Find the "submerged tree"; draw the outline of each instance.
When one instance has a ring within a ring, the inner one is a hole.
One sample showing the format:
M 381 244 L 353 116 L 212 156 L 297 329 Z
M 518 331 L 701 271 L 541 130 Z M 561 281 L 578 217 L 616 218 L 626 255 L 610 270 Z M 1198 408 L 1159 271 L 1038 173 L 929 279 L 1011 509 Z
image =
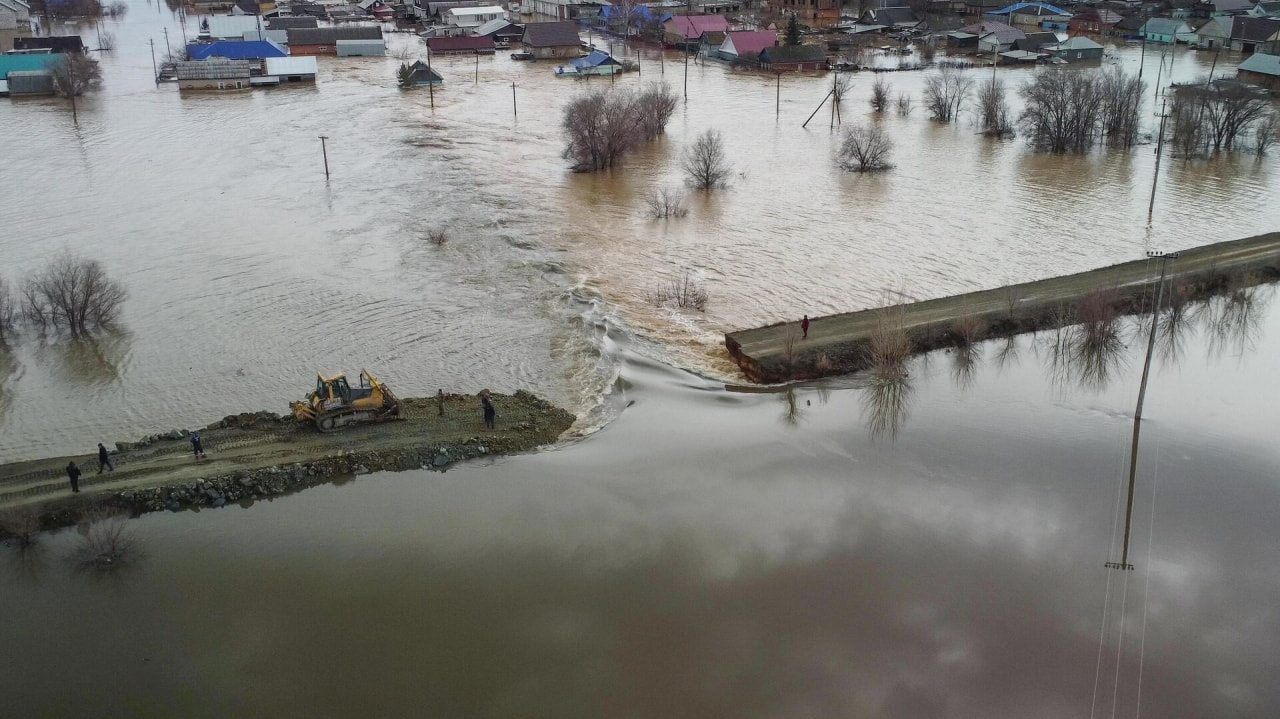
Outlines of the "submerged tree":
M 846 131 L 837 153 L 837 160 L 844 169 L 855 172 L 870 172 L 890 169 L 892 166 L 889 161 L 893 146 L 892 141 L 879 125 L 864 124 L 852 127 Z
M 4 277 L 0 277 L 0 348 L 5 347 L 12 337 L 14 331 L 17 314 L 14 298 L 9 284 Z
M 88 334 L 94 329 L 108 327 L 115 323 L 127 292 L 122 284 L 109 278 L 102 264 L 96 260 L 83 259 L 65 251 L 52 260 L 43 271 L 28 279 L 22 289 L 24 318 L 40 328 L 64 328 L 77 336 Z
M 926 77 L 923 95 L 924 105 L 934 119 L 946 123 L 953 121 L 963 109 L 972 91 L 974 79 L 962 70 L 944 67 L 938 72 Z
M 872 87 L 872 95 L 870 101 L 873 111 L 880 113 L 885 111 L 889 107 L 891 93 L 891 89 L 888 83 L 881 76 L 877 76 L 876 80 Z
M 578 172 L 589 172 L 612 167 L 627 153 L 642 143 L 653 139 L 663 132 L 676 104 L 674 93 L 664 84 L 651 84 L 639 93 L 629 89 L 597 90 L 574 97 L 566 106 L 561 124 L 567 135 L 567 144 L 562 156 L 572 161 L 572 168 Z
M 696 138 L 693 144 L 686 149 L 682 162 L 682 166 L 689 184 L 697 189 L 708 190 L 723 186 L 730 172 L 723 140 L 719 132 L 714 130 L 707 130 Z
M 402 62 L 397 71 L 397 85 L 402 89 L 407 89 L 413 87 L 413 71 L 407 63 Z
M 1102 133 L 1112 145 L 1123 147 L 1131 147 L 1137 140 L 1140 127 L 1140 117 L 1146 84 L 1136 76 L 1128 74 L 1117 68 L 1108 71 L 1097 79 L 1101 105 L 1099 113 Z
M 73 121 L 78 122 L 78 115 L 76 105 L 76 97 L 99 88 L 102 80 L 100 64 L 83 53 L 72 52 L 62 54 L 59 62 L 53 63 L 51 67 L 55 87 L 59 94 L 70 99 L 73 111 Z
M 1098 84 L 1093 77 L 1079 72 L 1059 70 L 1048 70 L 1039 73 L 1019 90 L 1025 102 L 1025 108 L 1020 119 L 1024 130 L 1034 147 L 1054 153 L 1083 153 L 1091 147 L 1097 131 L 1100 108 L 1100 96 Z
M 990 81 L 984 84 L 979 88 L 977 101 L 979 118 L 985 134 L 998 137 L 1013 136 L 1014 129 L 1003 81 L 993 77 Z

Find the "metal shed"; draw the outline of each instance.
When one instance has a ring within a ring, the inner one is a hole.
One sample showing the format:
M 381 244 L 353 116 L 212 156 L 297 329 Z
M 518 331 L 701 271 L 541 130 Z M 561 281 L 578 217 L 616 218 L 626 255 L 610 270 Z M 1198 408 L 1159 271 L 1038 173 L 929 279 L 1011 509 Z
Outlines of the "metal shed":
M 55 93 L 54 79 L 51 71 L 14 71 L 8 73 L 8 88 L 10 96 L 33 95 L 50 95 Z
M 384 56 L 386 51 L 385 40 L 336 40 L 336 52 L 338 56 Z

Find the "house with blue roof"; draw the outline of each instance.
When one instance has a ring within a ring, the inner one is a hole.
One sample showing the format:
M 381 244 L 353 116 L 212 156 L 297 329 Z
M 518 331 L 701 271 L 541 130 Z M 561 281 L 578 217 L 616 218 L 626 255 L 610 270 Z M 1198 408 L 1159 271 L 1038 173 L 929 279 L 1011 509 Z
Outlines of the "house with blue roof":
M 612 75 L 621 71 L 622 65 L 608 54 L 599 50 L 594 50 L 588 56 L 571 59 L 567 66 L 560 66 L 555 69 L 556 77 L 579 77 L 593 75 Z
M 1027 26 L 1066 29 L 1072 16 L 1071 12 L 1060 7 L 1046 3 L 1036 2 L 1019 2 L 997 10 L 988 11 L 983 14 L 983 19 L 993 21 L 1004 22 L 1012 26 Z
M 216 57 L 235 60 L 260 60 L 268 58 L 285 57 L 289 55 L 289 51 L 283 46 L 269 39 L 245 41 L 224 41 L 202 44 L 191 44 L 187 46 L 188 57 L 193 61 L 204 60 Z

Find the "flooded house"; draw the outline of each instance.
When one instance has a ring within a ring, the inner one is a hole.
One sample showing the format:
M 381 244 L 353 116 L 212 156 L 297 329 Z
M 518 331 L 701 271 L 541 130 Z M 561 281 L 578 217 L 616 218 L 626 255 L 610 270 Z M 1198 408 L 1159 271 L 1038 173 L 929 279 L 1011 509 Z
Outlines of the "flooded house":
M 338 55 L 339 43 L 343 41 L 363 41 L 368 44 L 355 49 L 374 51 L 380 55 L 385 53 L 385 45 L 381 28 L 373 25 L 354 25 L 342 27 L 299 28 L 286 30 L 290 55 Z
M 430 65 L 419 60 L 410 65 L 410 82 L 415 85 L 439 85 L 443 83 L 443 79 L 441 75 L 432 69 Z
M 0 30 L 28 29 L 30 22 L 30 6 L 22 0 L 0 0 Z
M 296 57 L 278 57 L 264 58 L 263 63 L 265 76 L 276 79 L 274 84 L 281 84 L 315 82 L 318 69 L 318 62 L 315 56 L 300 56 Z
M 279 58 L 286 57 L 290 54 L 288 49 L 281 45 L 270 40 L 257 40 L 245 41 L 223 41 L 199 44 L 191 44 L 187 46 L 187 54 L 189 59 L 193 61 L 199 61 L 215 58 L 238 60 L 263 60 L 267 58 Z
M 260 17 L 252 15 L 229 15 L 225 16 L 211 16 L 203 19 L 198 37 L 203 40 L 242 40 L 246 33 L 255 33 L 264 29 L 264 21 Z
M 777 46 L 779 42 L 777 33 L 770 31 L 731 31 L 726 33 L 724 40 L 714 53 L 715 57 L 730 62 L 742 61 L 752 63 L 758 62 L 760 52 L 767 48 Z
M 426 38 L 425 41 L 431 53 L 444 55 L 495 54 L 494 38 L 485 36 L 439 36 Z
M 67 53 L 85 53 L 86 49 L 80 36 L 75 35 L 67 36 L 19 37 L 14 38 L 13 47 L 15 51 L 31 52 L 36 51 L 45 51 L 56 54 Z
M 267 18 L 265 21 L 269 30 L 276 30 L 287 31 L 290 29 L 309 29 L 318 27 L 318 22 L 317 18 L 309 16 L 282 16 Z
M 1258 50 L 1259 46 L 1280 41 L 1280 19 L 1244 17 L 1235 17 L 1231 31 L 1230 49 L 1237 52 L 1252 53 Z
M 696 49 L 700 43 L 704 33 L 717 32 L 728 32 L 730 28 L 726 17 L 722 15 L 685 15 L 672 17 L 663 23 L 663 43 L 669 46 L 690 49 Z
M 1167 18 L 1150 18 L 1141 27 L 1140 36 L 1149 42 L 1165 44 L 1185 43 L 1194 42 L 1197 34 L 1186 20 Z
M 53 64 L 61 61 L 60 56 L 52 53 L 32 53 L 28 54 L 0 55 L 0 95 L 52 94 L 52 74 Z M 42 90 L 47 85 L 48 91 Z
M 1104 52 L 1104 47 L 1095 41 L 1085 37 L 1078 36 L 1059 43 L 1042 46 L 1040 50 L 1054 57 L 1069 61 L 1080 60 L 1101 60 Z
M 1280 94 L 1280 56 L 1260 53 L 1254 53 L 1237 67 L 1237 77 L 1240 81 L 1254 84 L 1268 89 L 1273 95 Z
M 816 45 L 801 45 L 793 46 L 781 45 L 764 49 L 758 56 L 760 64 L 763 69 L 775 72 L 827 71 L 828 63 L 824 50 Z
M 499 18 L 486 22 L 473 30 L 475 36 L 492 38 L 495 43 L 505 43 L 520 42 L 524 32 L 524 27 L 510 22 L 503 18 Z
M 533 55 L 534 59 L 565 59 L 577 57 L 582 54 L 581 42 L 576 23 L 568 21 L 532 23 L 526 24 L 522 39 L 524 50 Z
M 177 62 L 175 66 L 178 86 L 181 91 L 230 91 L 251 89 L 251 61 L 242 59 L 211 58 L 207 60 Z

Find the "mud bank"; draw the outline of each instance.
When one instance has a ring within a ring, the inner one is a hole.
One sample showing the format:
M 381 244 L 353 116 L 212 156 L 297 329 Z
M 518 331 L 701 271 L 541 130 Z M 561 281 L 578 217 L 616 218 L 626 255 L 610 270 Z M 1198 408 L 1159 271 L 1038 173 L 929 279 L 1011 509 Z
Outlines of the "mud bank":
M 913 353 L 922 353 L 982 340 L 1067 326 L 1080 322 L 1077 309 L 1088 298 L 1102 293 L 1111 309 L 1125 315 L 1150 312 L 1160 279 L 1160 259 L 1130 262 L 1081 273 L 942 298 L 811 319 L 812 325 L 806 339 L 796 321 L 725 334 L 727 351 L 749 380 L 760 383 L 776 383 L 856 372 L 871 366 L 870 345 L 877 332 L 907 333 Z M 1185 250 L 1174 260 L 1168 260 L 1164 299 L 1177 291 L 1186 300 L 1196 300 L 1231 290 L 1280 280 L 1280 232 Z
M 484 429 L 477 396 L 446 395 L 443 414 L 435 398 L 407 398 L 404 421 L 358 427 L 323 435 L 309 425 L 265 412 L 229 416 L 200 430 L 207 457 L 197 460 L 189 450 L 189 430 L 172 430 L 130 442 L 118 442 L 113 457 L 115 470 L 97 474 L 96 457 L 62 457 L 0 466 L 0 512 L 36 512 L 44 529 L 74 525 L 92 510 L 109 509 L 139 515 L 148 512 L 221 507 L 231 503 L 248 504 L 325 483 L 340 483 L 370 472 L 421 469 L 445 470 L 457 461 L 529 451 L 556 441 L 575 419 L 573 415 L 527 392 L 510 395 L 491 394 L 498 416 L 495 430 Z M 79 494 L 71 493 L 63 468 L 73 460 L 84 470 Z

